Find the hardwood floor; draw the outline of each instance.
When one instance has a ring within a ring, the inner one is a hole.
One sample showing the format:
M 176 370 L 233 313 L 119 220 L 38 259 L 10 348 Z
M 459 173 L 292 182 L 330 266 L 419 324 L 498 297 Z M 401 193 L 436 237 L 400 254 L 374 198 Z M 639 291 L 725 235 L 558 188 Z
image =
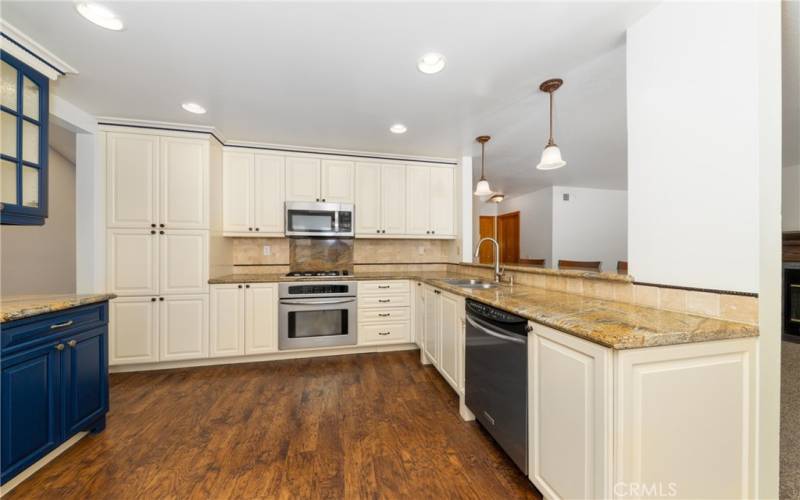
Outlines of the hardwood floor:
M 540 494 L 476 423 L 463 422 L 458 415 L 458 397 L 433 368 L 420 366 L 418 351 L 408 351 L 111 375 L 111 407 L 105 432 L 84 439 L 12 491 L 6 498 L 350 498 L 541 498 Z

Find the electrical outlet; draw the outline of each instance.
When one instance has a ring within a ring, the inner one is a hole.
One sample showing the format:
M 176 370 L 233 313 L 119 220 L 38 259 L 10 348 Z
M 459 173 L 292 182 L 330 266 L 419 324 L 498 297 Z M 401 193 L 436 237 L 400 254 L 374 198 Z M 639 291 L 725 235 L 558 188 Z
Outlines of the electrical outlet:
M 270 256 L 271 254 L 271 249 L 270 245 L 264 245 L 263 248 L 263 255 L 266 256 Z
M 570 199 L 570 194 L 568 193 L 563 193 L 562 199 L 564 200 L 562 201 L 569 201 Z

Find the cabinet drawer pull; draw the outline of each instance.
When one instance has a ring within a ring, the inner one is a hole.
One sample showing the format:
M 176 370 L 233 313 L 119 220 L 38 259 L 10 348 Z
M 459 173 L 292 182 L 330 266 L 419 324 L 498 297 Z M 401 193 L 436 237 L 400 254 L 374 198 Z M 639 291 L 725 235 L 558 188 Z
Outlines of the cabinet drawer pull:
M 77 343 L 77 341 L 73 339 L 67 342 L 67 345 L 72 348 L 76 347 Z
M 54 346 L 56 350 L 61 351 L 63 351 L 65 347 L 63 343 L 60 343 Z
M 388 335 L 391 333 L 388 331 L 384 332 L 378 332 L 379 335 L 384 336 Z
M 387 303 L 391 302 L 391 299 L 379 299 L 378 302 L 381 303 Z
M 50 329 L 55 329 L 69 326 L 73 324 L 74 323 L 73 319 L 65 322 L 61 323 L 54 324 L 50 326 Z
M 390 315 L 390 313 L 379 313 L 378 316 L 381 317 L 389 317 Z
M 376 288 L 383 289 L 389 289 L 390 287 L 390 285 L 378 285 L 378 287 Z
M 435 294 L 440 295 L 441 293 L 442 292 L 438 290 L 434 290 L 434 292 Z

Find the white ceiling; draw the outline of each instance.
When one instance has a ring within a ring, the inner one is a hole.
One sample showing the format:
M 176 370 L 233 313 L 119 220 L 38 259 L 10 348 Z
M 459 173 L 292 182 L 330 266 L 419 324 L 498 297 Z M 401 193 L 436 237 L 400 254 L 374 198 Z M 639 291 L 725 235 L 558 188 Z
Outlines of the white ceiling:
M 459 3 L 382 3 L 124 2 L 108 3 L 126 22 L 125 32 L 110 32 L 90 24 L 75 13 L 72 2 L 3 2 L 3 17 L 80 71 L 79 75 L 58 79 L 54 92 L 95 115 L 214 125 L 229 139 L 453 158 L 478 152 L 474 137 L 485 133 L 494 137 L 487 147 L 490 180 L 508 192 L 522 192 L 553 183 L 595 187 L 625 187 L 625 155 L 624 29 L 653 6 L 642 2 Z M 562 76 L 567 82 L 556 95 L 556 138 L 569 165 L 559 172 L 543 173 L 533 169 L 547 137 L 547 97 L 537 90 L 541 80 Z M 449 63 L 442 73 L 431 76 L 416 71 L 416 59 L 431 49 L 445 54 Z M 190 115 L 179 107 L 184 101 L 197 101 L 210 110 L 205 116 Z M 402 121 L 410 131 L 401 137 L 388 132 L 389 125 Z

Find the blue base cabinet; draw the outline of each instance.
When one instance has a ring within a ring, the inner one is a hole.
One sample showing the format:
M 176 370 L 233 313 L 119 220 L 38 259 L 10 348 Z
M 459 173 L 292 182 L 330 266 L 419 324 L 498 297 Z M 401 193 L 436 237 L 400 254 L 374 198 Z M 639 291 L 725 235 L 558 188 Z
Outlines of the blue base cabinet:
M 76 433 L 87 430 L 98 432 L 103 429 L 109 405 L 108 386 L 108 334 L 107 329 L 108 305 L 104 302 L 2 324 L 0 366 L 2 381 L 0 396 L 2 408 L 0 483 L 4 483 L 57 447 Z

